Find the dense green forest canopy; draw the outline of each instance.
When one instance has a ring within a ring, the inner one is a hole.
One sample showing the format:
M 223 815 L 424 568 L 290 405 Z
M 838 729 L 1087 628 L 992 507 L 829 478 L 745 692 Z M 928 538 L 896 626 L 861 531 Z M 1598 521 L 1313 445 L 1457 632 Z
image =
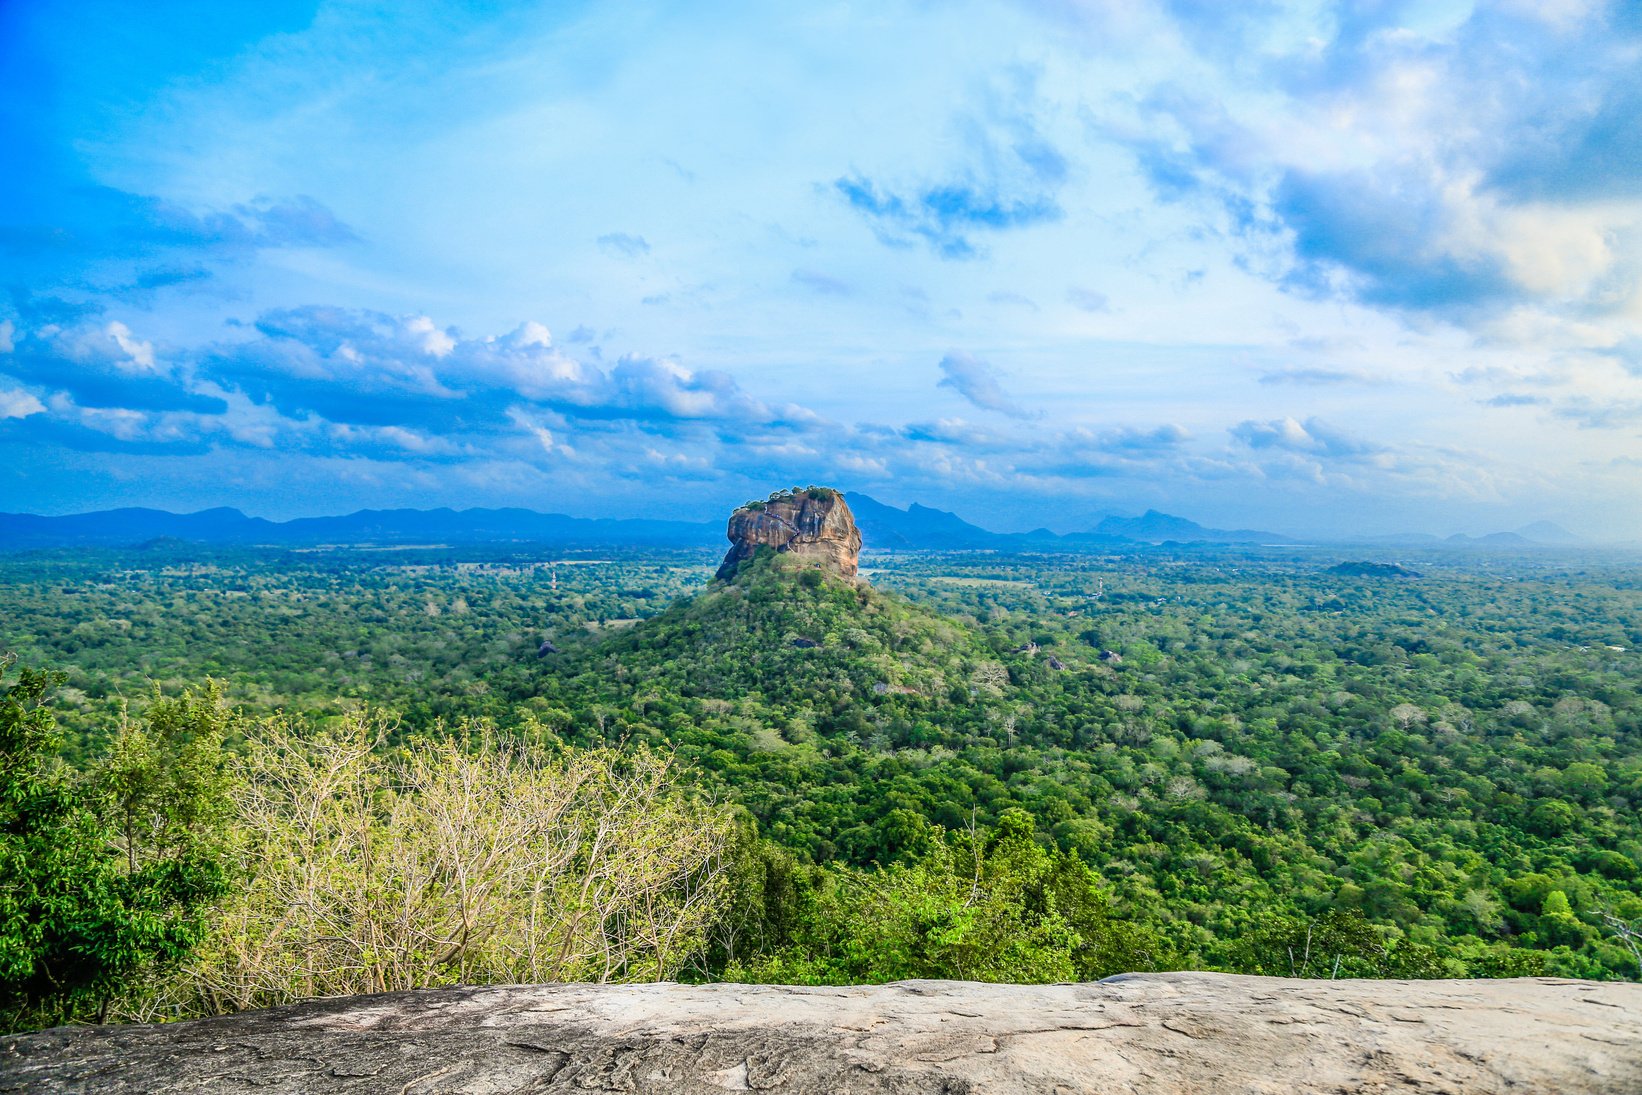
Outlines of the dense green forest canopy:
M 704 793 L 746 809 L 759 841 L 744 865 L 766 885 L 752 930 L 708 962 L 707 975 L 840 981 L 969 968 L 997 977 L 1091 975 L 1075 957 L 1101 937 L 1107 961 L 1303 973 L 1396 974 L 1638 976 L 1637 961 L 1616 926 L 1642 917 L 1642 568 L 1634 557 L 1432 553 L 1399 561 L 1419 577 L 1338 572 L 1358 557 L 1307 549 L 1147 549 L 1107 555 L 869 554 L 862 562 L 870 589 L 757 560 L 732 582 L 707 584 L 717 557 L 692 551 L 555 556 L 523 549 L 216 553 L 160 543 L 138 552 L 37 553 L 0 560 L 4 645 L 29 663 L 67 672 L 54 704 L 72 759 L 94 756 L 122 711 L 215 677 L 247 717 L 283 711 L 326 725 L 368 708 L 389 718 L 400 741 L 476 718 L 549 747 L 613 745 L 671 751 Z M 923 903 L 953 889 L 965 858 L 1006 864 L 1015 902 L 988 931 L 1031 908 L 1084 907 L 1066 894 L 1099 891 L 1077 931 L 1040 916 L 1032 930 L 1086 940 L 1081 951 L 1045 945 L 1013 966 L 972 952 L 941 966 L 928 940 L 957 938 Z M 838 927 L 870 917 L 902 958 L 854 953 Z M 1321 952 L 1298 969 L 1289 958 L 1302 931 Z M 1050 858 L 1028 862 L 1022 838 Z

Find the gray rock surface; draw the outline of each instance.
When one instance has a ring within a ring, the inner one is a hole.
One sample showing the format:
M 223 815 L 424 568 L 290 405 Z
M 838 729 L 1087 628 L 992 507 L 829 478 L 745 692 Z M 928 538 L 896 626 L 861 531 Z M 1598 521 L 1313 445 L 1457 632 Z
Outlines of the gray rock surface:
M 1196 973 L 1132 975 L 1081 985 L 1013 986 L 923 981 L 877 987 L 807 988 L 724 985 L 528 986 L 449 989 L 330 1000 L 165 1026 L 63 1028 L 0 1040 L 0 1092 L 348 1092 L 373 1093 L 617 1091 L 709 1095 L 732 1091 L 807 1093 L 1271 1093 L 1642 1093 L 1642 985 L 1543 979 L 1426 982 L 1306 981 Z

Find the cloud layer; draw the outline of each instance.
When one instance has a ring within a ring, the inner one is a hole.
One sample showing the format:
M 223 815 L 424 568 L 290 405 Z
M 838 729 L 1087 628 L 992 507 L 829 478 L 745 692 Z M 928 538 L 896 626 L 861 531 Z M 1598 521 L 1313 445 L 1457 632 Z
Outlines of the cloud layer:
M 1090 525 L 1105 511 L 1173 507 L 1197 518 L 1311 531 L 1512 527 L 1542 517 L 1600 534 L 1642 536 L 1635 460 L 1642 434 L 1641 19 L 1620 3 L 1031 3 L 885 4 L 868 11 L 713 4 L 628 15 L 559 5 L 437 6 L 394 16 L 343 3 L 224 13 L 206 28 L 132 14 L 119 27 L 43 6 L 0 8 L 0 141 L 32 170 L 0 176 L 0 484 L 17 509 L 236 504 L 279 516 L 371 504 L 491 503 L 593 512 L 645 496 L 699 514 L 769 482 L 828 480 L 1031 528 L 1049 510 Z

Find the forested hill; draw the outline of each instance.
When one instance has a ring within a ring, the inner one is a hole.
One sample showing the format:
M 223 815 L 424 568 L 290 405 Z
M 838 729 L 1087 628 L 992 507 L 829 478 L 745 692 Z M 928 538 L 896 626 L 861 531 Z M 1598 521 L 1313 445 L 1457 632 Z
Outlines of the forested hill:
M 813 569 L 801 569 L 787 557 L 768 552 L 744 564 L 734 579 L 677 600 L 656 616 L 626 628 L 576 642 L 548 667 L 556 674 L 548 686 L 604 693 L 629 681 L 682 698 L 749 703 L 828 714 L 852 710 L 864 699 L 890 696 L 933 714 L 972 700 L 978 679 L 995 692 L 1007 679 L 991 648 L 967 625 L 893 595 Z
M 877 577 L 916 594 L 923 604 L 824 578 L 783 573 L 772 559 L 763 569 L 675 604 L 655 618 L 570 649 L 541 681 L 537 698 L 565 711 L 597 710 L 603 737 L 665 743 L 693 761 L 724 794 L 750 807 L 765 834 L 816 863 L 891 864 L 917 843 L 924 822 L 955 831 L 1016 806 L 1033 816 L 1043 837 L 1095 867 L 1118 898 L 1117 913 L 1161 930 L 1176 956 L 1194 964 L 1232 963 L 1240 940 L 1272 913 L 1358 916 L 1451 970 L 1619 975 L 1636 964 L 1602 918 L 1642 915 L 1642 706 L 1622 643 L 1570 645 L 1529 638 L 1551 606 L 1522 587 L 1440 580 L 1391 585 L 1349 575 L 1240 577 L 1208 566 L 1146 581 L 1161 597 L 992 562 L 911 581 L 901 569 Z M 1622 637 L 1642 628 L 1633 584 L 1587 630 Z
M 1303 976 L 1638 976 L 1624 930 L 1642 923 L 1642 590 L 1633 558 L 1407 554 L 1419 578 L 1384 577 L 1352 554 L 1282 549 L 1125 549 L 1102 554 L 884 553 L 863 561 L 867 587 L 758 551 L 726 582 L 713 580 L 716 548 L 541 555 L 529 548 L 200 552 L 174 543 L 136 551 L 43 551 L 0 559 L 0 615 L 20 664 L 61 669 L 65 678 L 37 700 L 60 723 L 93 813 L 150 751 L 139 730 L 191 748 L 223 733 L 222 770 L 252 789 L 308 786 L 268 766 L 327 766 L 341 749 L 360 767 L 352 815 L 337 814 L 339 848 L 362 832 L 377 851 L 409 847 L 406 871 L 437 862 L 417 840 L 474 833 L 478 820 L 431 832 L 413 814 L 414 801 L 469 802 L 437 779 L 410 798 L 377 794 L 428 766 L 459 782 L 534 757 L 513 776 L 562 806 L 565 778 L 584 790 L 587 849 L 608 832 L 661 843 L 622 847 L 657 888 L 589 890 L 591 921 L 567 920 L 547 948 L 510 933 L 541 892 L 523 882 L 487 914 L 496 932 L 453 967 L 433 961 L 419 925 L 377 957 L 418 984 L 590 976 L 719 978 L 815 984 L 926 977 L 1058 982 L 1138 969 L 1193 968 Z M 121 980 L 120 991 L 160 991 L 179 1015 L 326 992 L 377 991 L 384 967 L 347 959 L 319 968 L 291 964 L 309 930 L 284 919 L 304 878 L 262 871 L 198 920 L 204 939 L 183 984 Z M 628 933 L 601 943 L 588 924 L 635 928 L 625 896 L 637 893 L 688 919 L 687 943 L 656 951 Z M 272 864 L 284 863 L 295 802 L 232 823 Z M 341 853 L 325 860 L 338 902 L 380 892 L 347 873 L 366 861 Z M 653 791 L 680 812 L 660 830 L 618 820 Z M 685 848 L 673 830 L 698 834 L 688 872 L 652 851 Z M 94 860 L 116 845 L 88 827 L 77 846 Z M 482 815 L 498 824 L 529 820 L 520 800 Z M 416 893 L 436 907 L 450 895 L 435 871 Z M 553 860 L 560 886 L 589 859 Z M 124 878 L 125 859 L 96 869 Z

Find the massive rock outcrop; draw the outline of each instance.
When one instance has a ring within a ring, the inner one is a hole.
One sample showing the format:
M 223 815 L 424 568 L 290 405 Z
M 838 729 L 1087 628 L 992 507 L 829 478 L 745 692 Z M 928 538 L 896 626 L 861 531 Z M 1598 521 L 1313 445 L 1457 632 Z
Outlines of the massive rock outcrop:
M 730 517 L 727 534 L 732 545 L 716 575 L 726 580 L 762 546 L 815 562 L 819 567 L 846 578 L 856 577 L 862 538 L 849 507 L 841 493 L 824 487 L 774 494 L 768 501 L 751 503 L 736 510 Z
M 229 1092 L 619 1092 L 706 1095 L 755 1090 L 811 1095 L 862 1093 L 1220 1095 L 1292 1093 L 1630 1095 L 1642 1090 L 1642 985 L 1543 979 L 1488 981 L 1310 981 L 1195 973 L 1129 975 L 1094 984 L 1030 986 L 918 981 L 876 987 L 816 988 L 727 985 L 538 986 L 450 989 L 314 1002 L 223 1018 L 158 1026 L 64 1028 L 0 1040 L 0 1093 L 93 1091 L 114 1093 Z

